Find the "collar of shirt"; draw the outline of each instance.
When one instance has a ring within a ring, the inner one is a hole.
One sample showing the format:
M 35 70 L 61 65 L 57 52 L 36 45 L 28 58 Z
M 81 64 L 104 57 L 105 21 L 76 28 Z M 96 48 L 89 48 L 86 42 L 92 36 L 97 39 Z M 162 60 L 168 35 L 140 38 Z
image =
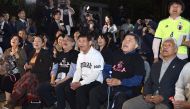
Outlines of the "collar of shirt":
M 87 53 L 85 54 L 83 54 L 85 53 L 81 51 L 83 55 L 85 55 L 89 54 L 93 53 L 94 49 L 92 46 L 91 47 Z
M 134 50 L 127 53 L 125 53 L 122 51 L 125 55 L 132 54 L 133 54 L 137 53 L 137 49 Z
M 58 25 L 60 22 L 60 20 L 55 20 L 55 21 Z
M 18 19 L 24 23 L 26 22 L 26 21 L 22 19 Z
M 163 63 L 167 63 L 170 64 L 174 59 L 175 58 L 177 57 L 173 57 L 168 60 L 164 60 L 163 58 Z
M 181 16 L 179 16 L 174 19 L 169 16 L 169 19 L 172 20 L 177 20 L 181 19 Z
M 2 30 L 4 26 L 5 21 L 4 20 L 1 24 L 0 22 L 0 29 Z

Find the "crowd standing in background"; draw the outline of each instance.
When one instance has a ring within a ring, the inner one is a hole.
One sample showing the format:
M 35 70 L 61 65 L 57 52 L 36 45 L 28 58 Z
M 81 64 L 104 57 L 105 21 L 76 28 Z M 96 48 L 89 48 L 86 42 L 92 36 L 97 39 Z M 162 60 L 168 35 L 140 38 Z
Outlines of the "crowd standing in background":
M 172 0 L 168 5 L 169 17 L 160 21 L 159 23 L 148 17 L 144 19 L 139 19 L 133 24 L 134 20 L 127 16 L 120 19 L 121 25 L 119 26 L 115 23 L 110 15 L 103 16 L 103 23 L 101 26 L 99 22 L 89 10 L 88 6 L 84 8 L 81 14 L 78 18 L 79 22 L 72 20 L 76 10 L 72 8 L 70 0 L 59 0 L 55 3 L 54 0 L 48 0 L 42 12 L 43 19 L 40 23 L 44 26 L 37 28 L 37 22 L 27 16 L 25 9 L 18 9 L 17 16 L 10 15 L 9 12 L 0 12 L 0 90 L 5 96 L 3 109 L 14 109 L 15 106 L 20 105 L 25 109 L 32 106 L 32 103 L 38 101 L 38 109 L 64 109 L 68 108 L 75 109 L 99 109 L 103 108 L 112 109 L 135 109 L 139 108 L 148 109 L 190 109 L 189 96 L 190 98 L 190 87 L 188 55 L 188 47 L 190 47 L 190 22 L 181 16 L 180 16 L 185 9 L 184 3 L 180 0 Z

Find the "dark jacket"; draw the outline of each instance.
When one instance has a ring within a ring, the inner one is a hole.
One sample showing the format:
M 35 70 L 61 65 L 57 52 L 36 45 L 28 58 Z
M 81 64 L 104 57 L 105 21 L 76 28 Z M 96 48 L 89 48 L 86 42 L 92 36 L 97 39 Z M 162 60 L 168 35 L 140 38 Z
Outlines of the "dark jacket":
M 27 56 L 28 57 L 29 57 L 33 50 L 33 47 L 32 43 L 31 43 L 27 40 L 24 41 L 23 38 L 19 46 L 20 47 L 24 50 Z
M 41 82 L 45 82 L 50 80 L 50 74 L 52 63 L 52 58 L 50 54 L 47 50 L 41 49 L 41 50 L 37 57 L 36 61 L 31 70 L 31 73 L 34 73 L 37 77 L 40 83 Z M 29 62 L 35 53 L 35 51 L 33 51 L 31 57 L 30 55 Z
M 0 29 L 0 31 L 3 31 L 1 32 L 0 33 L 0 35 L 3 36 L 3 42 L 0 42 L 0 46 L 2 47 L 3 51 L 9 48 L 10 46 L 11 30 L 10 26 L 6 23 L 4 23 L 4 25 L 2 29 Z
M 17 33 L 19 30 L 26 29 L 27 28 L 26 23 L 27 22 L 22 22 L 21 20 L 17 20 L 16 23 L 16 29 Z
M 154 94 L 157 90 L 159 91 L 159 95 L 161 95 L 164 99 L 163 103 L 164 103 L 169 106 L 173 106 L 169 103 L 172 103 L 169 101 L 169 97 L 174 96 L 175 92 L 175 84 L 183 67 L 186 63 L 185 61 L 179 59 L 180 58 L 176 58 L 178 57 L 174 58 L 168 67 L 159 84 L 160 71 L 161 72 L 162 61 L 160 61 L 156 63 L 153 64 L 151 70 L 149 79 L 147 81 L 144 86 L 144 94 Z
M 48 30 L 47 33 L 48 37 L 51 42 L 54 42 L 56 33 L 59 29 L 58 25 L 54 19 L 49 25 L 48 29 L 46 30 Z
M 121 51 L 117 53 L 115 53 L 113 58 L 114 58 L 113 62 L 112 73 L 112 77 L 121 80 L 121 86 L 123 86 L 127 89 L 127 93 L 130 93 L 130 96 L 136 96 L 140 94 L 141 92 L 142 87 L 143 79 L 145 75 L 144 61 L 143 60 L 139 54 L 138 54 L 136 51 L 136 50 L 129 53 L 125 54 Z
M 15 64 L 17 65 L 14 65 L 18 68 L 18 72 L 22 74 L 21 75 L 23 74 L 24 70 L 24 64 L 25 64 L 27 59 L 25 51 L 23 49 L 19 48 L 18 51 L 19 58 L 17 60 L 16 58 L 16 63 Z M 11 57 L 10 56 L 11 48 L 7 48 L 9 49 L 6 49 L 3 55 L 4 59 L 7 60 L 7 58 Z

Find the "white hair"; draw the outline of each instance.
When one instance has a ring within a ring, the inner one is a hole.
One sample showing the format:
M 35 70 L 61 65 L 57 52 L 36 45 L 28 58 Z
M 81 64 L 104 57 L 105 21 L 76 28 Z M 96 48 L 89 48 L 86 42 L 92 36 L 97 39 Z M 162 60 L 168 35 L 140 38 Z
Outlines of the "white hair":
M 162 44 L 166 42 L 173 42 L 176 49 L 178 48 L 177 42 L 176 39 L 175 39 L 171 37 L 166 39 L 165 39 Z

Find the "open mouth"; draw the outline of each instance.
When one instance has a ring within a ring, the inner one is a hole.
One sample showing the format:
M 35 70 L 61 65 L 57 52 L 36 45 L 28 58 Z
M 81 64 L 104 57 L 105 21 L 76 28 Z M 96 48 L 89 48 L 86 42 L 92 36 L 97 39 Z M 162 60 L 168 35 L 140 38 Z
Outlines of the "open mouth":
M 16 42 L 15 41 L 11 41 L 11 44 L 15 44 Z
M 167 50 L 163 50 L 164 54 L 165 53 L 169 52 Z
M 79 46 L 79 48 L 83 48 L 85 46 Z
M 123 48 L 128 48 L 128 45 L 124 45 Z
M 173 10 L 173 13 L 177 13 L 177 10 Z
M 98 42 L 99 45 L 103 44 L 101 43 L 103 42 Z
M 62 46 L 67 46 L 69 44 L 65 43 L 62 43 Z
M 33 46 L 38 47 L 38 45 L 36 44 Z

